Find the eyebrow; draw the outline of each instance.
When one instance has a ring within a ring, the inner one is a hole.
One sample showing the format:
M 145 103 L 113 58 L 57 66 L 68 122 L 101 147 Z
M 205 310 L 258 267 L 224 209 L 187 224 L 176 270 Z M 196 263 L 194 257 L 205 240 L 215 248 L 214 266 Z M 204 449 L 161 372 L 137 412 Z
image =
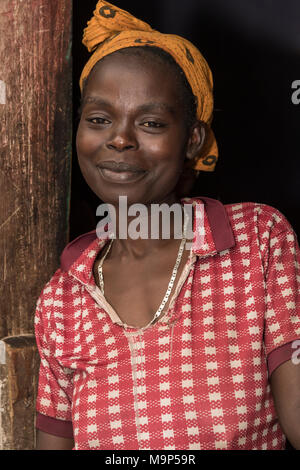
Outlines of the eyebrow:
M 149 112 L 157 110 L 158 111 L 159 110 L 166 111 L 171 114 L 175 114 L 175 108 L 165 103 L 150 102 L 142 105 L 138 107 L 139 111 L 144 112 Z
M 100 106 L 109 106 L 110 104 L 109 102 L 99 97 L 91 96 L 87 96 L 83 99 L 82 103 L 82 107 L 87 104 L 96 104 Z
M 166 111 L 171 114 L 175 114 L 175 108 L 165 103 L 157 102 L 150 102 L 141 105 L 138 107 L 138 111 L 141 112 L 150 112 L 162 110 L 162 111 Z M 106 100 L 96 96 L 88 96 L 83 99 L 83 100 L 81 104 L 81 109 L 87 104 L 95 104 L 99 106 L 111 107 L 112 106 L 110 102 Z

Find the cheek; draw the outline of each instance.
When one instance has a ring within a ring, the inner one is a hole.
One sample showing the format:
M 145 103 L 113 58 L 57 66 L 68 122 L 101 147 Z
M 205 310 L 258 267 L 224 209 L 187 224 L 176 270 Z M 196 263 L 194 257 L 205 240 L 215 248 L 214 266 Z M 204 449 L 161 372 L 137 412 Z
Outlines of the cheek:
M 152 158 L 157 163 L 153 167 L 153 177 L 154 181 L 157 181 L 157 184 L 162 185 L 168 188 L 176 183 L 183 170 L 185 155 L 185 148 L 184 139 L 178 134 L 172 133 L 172 135 L 161 136 L 161 139 L 153 139 L 149 142 L 148 151 Z
M 93 159 L 92 157 L 96 150 L 95 139 L 91 139 L 90 133 L 79 126 L 76 137 L 76 146 L 78 162 L 82 173 L 84 177 L 88 184 L 89 184 L 88 180 L 90 179 L 92 174 L 93 174 L 92 170 L 95 171 L 93 165 Z
M 154 158 L 156 162 L 160 161 L 162 163 L 170 163 L 172 160 L 172 166 L 180 165 L 180 162 L 184 160 L 185 154 L 185 146 L 182 138 L 177 135 L 166 135 L 159 138 L 152 138 L 154 137 L 144 139 L 144 148 L 146 152 Z
M 78 157 L 82 154 L 86 155 L 90 155 L 98 148 L 99 144 L 96 133 L 84 128 L 84 126 L 79 124 L 76 137 L 76 146 Z
M 154 186 L 158 185 L 160 187 L 169 190 L 176 184 L 183 170 L 184 166 L 184 154 L 178 145 L 170 145 L 169 141 L 165 149 L 162 149 L 162 147 L 157 148 L 153 148 L 152 158 L 156 160 L 156 165 L 154 165 L 152 174 Z

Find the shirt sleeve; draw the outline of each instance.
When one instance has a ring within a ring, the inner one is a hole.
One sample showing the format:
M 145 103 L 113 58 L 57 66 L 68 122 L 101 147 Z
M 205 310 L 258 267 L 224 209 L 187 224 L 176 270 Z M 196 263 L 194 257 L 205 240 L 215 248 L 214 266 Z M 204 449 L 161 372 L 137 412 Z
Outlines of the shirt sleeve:
M 56 274 L 52 279 L 44 288 L 37 302 L 35 317 L 35 333 L 37 345 L 41 361 L 40 364 L 38 390 L 36 405 L 37 416 L 36 417 L 36 427 L 46 432 L 63 437 L 72 437 L 72 432 L 71 399 L 73 391 L 73 383 L 72 374 L 69 369 L 64 368 L 59 361 L 59 357 L 56 353 L 56 338 L 55 323 L 53 320 L 53 305 L 55 301 L 56 284 L 55 282 Z
M 268 370 L 269 376 L 272 376 L 271 375 L 275 369 L 285 362 L 291 360 L 295 352 L 295 350 L 293 349 L 294 341 L 285 344 L 277 348 L 270 353 L 267 358 Z
M 264 233 L 264 248 L 263 261 L 265 273 L 266 293 L 266 306 L 264 340 L 266 354 L 270 360 L 270 354 L 282 346 L 294 341 L 300 338 L 300 252 L 296 235 L 288 222 L 280 212 L 274 210 L 272 219 L 267 222 L 268 229 Z M 282 362 L 290 358 L 292 349 L 292 343 L 290 348 L 284 348 L 285 353 L 275 356 L 283 358 Z

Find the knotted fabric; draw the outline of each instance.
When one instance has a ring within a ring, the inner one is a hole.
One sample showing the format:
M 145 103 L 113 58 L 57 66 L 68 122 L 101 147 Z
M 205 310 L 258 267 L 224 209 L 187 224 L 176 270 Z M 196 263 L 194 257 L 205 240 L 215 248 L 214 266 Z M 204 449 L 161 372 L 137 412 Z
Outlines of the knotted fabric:
M 186 39 L 176 35 L 164 34 L 152 29 L 150 25 L 136 18 L 129 13 L 105 1 L 101 0 L 97 3 L 93 16 L 84 30 L 83 43 L 92 54 L 82 71 L 79 84 L 82 92 L 84 82 L 97 62 L 106 56 L 118 50 L 130 47 L 151 46 L 160 48 L 170 54 L 184 72 L 197 101 L 197 119 L 206 124 L 206 139 L 200 153 L 188 165 L 196 170 L 209 171 L 214 170 L 218 157 L 218 149 L 215 137 L 211 127 L 213 108 L 213 79 L 211 71 L 206 61 L 198 49 Z

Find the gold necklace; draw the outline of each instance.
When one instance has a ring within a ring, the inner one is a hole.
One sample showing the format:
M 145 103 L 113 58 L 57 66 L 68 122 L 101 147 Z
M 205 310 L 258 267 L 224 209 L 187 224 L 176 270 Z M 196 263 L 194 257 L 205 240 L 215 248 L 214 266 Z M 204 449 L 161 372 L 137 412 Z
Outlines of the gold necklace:
M 182 256 L 186 241 L 186 237 L 183 237 L 180 244 L 178 252 L 177 257 L 165 295 L 160 305 L 153 318 L 152 322 L 159 317 L 162 311 L 168 300 L 174 284 L 177 274 L 178 268 L 182 258 Z M 98 267 L 99 282 L 101 291 L 104 296 L 104 283 L 102 267 L 104 261 L 111 248 L 113 242 L 113 238 L 105 254 L 101 260 Z

